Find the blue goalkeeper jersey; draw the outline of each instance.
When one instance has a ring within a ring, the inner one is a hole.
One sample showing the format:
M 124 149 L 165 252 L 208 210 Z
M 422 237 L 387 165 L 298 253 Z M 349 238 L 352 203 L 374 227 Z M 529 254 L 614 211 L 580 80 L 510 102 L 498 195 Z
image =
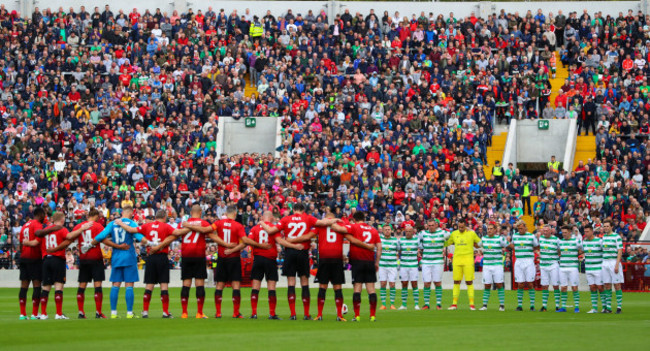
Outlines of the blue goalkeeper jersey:
M 141 233 L 132 234 L 126 231 L 118 225 L 111 221 L 100 234 L 94 239 L 99 242 L 100 242 L 110 235 L 110 239 L 116 244 L 119 245 L 125 243 L 129 245 L 129 249 L 125 250 L 113 249 L 111 260 L 112 267 L 124 267 L 137 265 L 137 257 L 134 244 L 134 238 L 140 242 L 144 237 Z M 131 227 L 137 228 L 138 224 L 134 221 L 126 218 L 122 218 L 121 221 L 127 224 Z

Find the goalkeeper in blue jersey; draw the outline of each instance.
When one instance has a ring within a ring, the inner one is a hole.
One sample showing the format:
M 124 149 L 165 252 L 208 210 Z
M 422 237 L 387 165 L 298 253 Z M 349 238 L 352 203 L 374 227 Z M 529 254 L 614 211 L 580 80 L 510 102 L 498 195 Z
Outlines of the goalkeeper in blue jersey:
M 117 314 L 117 303 L 121 284 L 125 283 L 126 291 L 125 296 L 127 307 L 127 318 L 135 318 L 133 313 L 134 297 L 133 287 L 135 282 L 139 281 L 137 262 L 137 257 L 134 244 L 134 239 L 148 245 L 152 244 L 141 234 L 138 233 L 134 234 L 128 233 L 115 222 L 120 221 L 132 227 L 138 227 L 138 224 L 132 220 L 133 212 L 133 207 L 124 207 L 122 210 L 122 218 L 115 221 L 110 222 L 105 228 L 90 244 L 82 246 L 82 252 L 89 250 L 100 242 L 102 242 L 114 248 L 111 259 L 111 274 L 110 279 L 112 286 L 110 294 L 111 316 L 112 319 L 119 318 Z

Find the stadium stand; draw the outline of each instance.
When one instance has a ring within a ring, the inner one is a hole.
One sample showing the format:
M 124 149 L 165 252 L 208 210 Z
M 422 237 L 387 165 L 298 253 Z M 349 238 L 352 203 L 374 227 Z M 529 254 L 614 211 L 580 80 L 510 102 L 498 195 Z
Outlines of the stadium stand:
M 484 235 L 487 221 L 497 221 L 507 232 L 522 215 L 532 224 L 572 225 L 579 231 L 586 225 L 598 227 L 604 218 L 612 218 L 627 242 L 634 242 L 646 226 L 650 164 L 649 85 L 650 19 L 639 12 L 604 17 L 598 13 L 497 13 L 486 18 L 461 18 L 440 14 L 341 13 L 331 20 L 325 13 L 269 13 L 261 19 L 248 13 L 216 11 L 211 8 L 168 15 L 157 10 L 125 11 L 108 7 L 101 9 L 38 9 L 26 17 L 0 7 L 0 105 L 2 137 L 0 152 L 0 226 L 3 234 L 0 267 L 15 267 L 18 231 L 36 205 L 66 213 L 70 227 L 78 222 L 91 207 L 98 207 L 108 220 L 118 217 L 122 206 L 134 205 L 137 220 L 152 217 L 157 209 L 167 209 L 171 218 L 183 218 L 192 204 L 200 202 L 210 218 L 221 218 L 228 204 L 236 204 L 240 211 L 238 220 L 249 229 L 267 208 L 282 216 L 297 202 L 308 203 L 310 212 L 319 216 L 328 206 L 340 217 L 348 217 L 355 211 L 368 211 L 372 223 L 413 221 L 418 228 L 426 218 L 435 217 L 451 228 L 457 218 L 468 215 L 477 234 Z M 495 168 L 506 142 L 500 126 L 512 119 L 576 118 L 581 128 L 578 142 L 574 168 L 527 176 L 505 164 Z M 217 121 L 221 116 L 281 118 L 283 130 L 279 156 L 251 154 L 216 156 Z M 68 268 L 75 267 L 76 248 L 68 252 Z M 170 264 L 178 267 L 179 251 L 171 250 Z

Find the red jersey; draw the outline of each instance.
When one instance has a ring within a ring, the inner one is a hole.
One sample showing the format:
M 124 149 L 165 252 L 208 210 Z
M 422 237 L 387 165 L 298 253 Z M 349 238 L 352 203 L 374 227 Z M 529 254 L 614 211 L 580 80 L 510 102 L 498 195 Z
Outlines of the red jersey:
M 205 257 L 206 253 L 206 247 L 205 234 L 191 231 L 184 236 L 183 237 L 181 248 L 181 257 L 190 257 L 194 258 Z M 199 218 L 191 218 L 186 221 L 191 225 L 206 226 L 211 226 L 208 222 L 203 220 Z
M 364 223 L 356 223 L 351 225 L 348 229 L 355 238 L 368 244 L 376 244 L 380 242 L 380 237 L 376 229 Z M 350 247 L 350 260 L 374 261 L 374 251 L 372 251 L 352 245 Z
M 312 230 L 317 233 L 318 241 L 318 250 L 319 258 L 323 259 L 343 259 L 343 243 L 344 235 L 335 231 L 330 227 L 316 227 Z
M 42 223 L 36 220 L 31 220 L 22 226 L 20 233 L 20 240 L 22 248 L 21 249 L 21 259 L 42 259 L 42 254 L 40 245 L 34 247 L 22 246 L 22 240 L 28 240 L 28 241 L 37 239 L 35 235 L 35 232 L 42 229 L 43 227 Z
M 60 245 L 66 238 L 69 232 L 66 228 L 63 228 L 38 239 L 41 243 L 42 255 L 43 259 L 47 256 L 61 257 L 59 258 L 65 259 L 65 249 L 60 250 L 52 253 L 48 253 L 46 249 L 51 249 L 56 247 Z
M 276 259 L 278 254 L 277 250 L 276 237 L 281 234 L 278 233 L 271 235 L 264 231 L 260 225 L 257 225 L 252 228 L 250 233 L 249 238 L 258 243 L 263 244 L 269 243 L 273 246 L 269 249 L 262 249 L 253 247 L 253 256 L 260 256 L 274 260 Z M 270 226 L 272 226 L 272 223 L 266 222 Z
M 283 217 L 277 227 L 282 232 L 284 237 L 291 239 L 299 237 L 303 235 L 307 234 L 309 229 L 315 226 L 317 219 L 313 216 L 304 213 L 300 214 L 295 214 Z M 301 243 L 303 246 L 303 250 L 308 250 L 310 246 L 309 241 Z
M 94 222 L 92 226 L 88 229 L 82 232 L 77 239 L 78 241 L 78 247 L 80 247 L 86 243 L 90 244 L 94 238 L 104 230 L 104 228 L 100 223 Z M 80 251 L 79 256 L 79 260 L 103 260 L 103 255 L 101 249 L 99 245 L 97 245 L 84 254 Z M 84 221 L 73 228 L 76 230 L 83 226 L 88 221 Z
M 212 227 L 220 238 L 227 243 L 233 243 L 238 244 L 241 238 L 246 236 L 245 230 L 243 225 L 234 220 L 230 219 L 224 219 L 216 221 L 212 225 Z M 225 253 L 226 248 L 220 245 L 218 247 L 218 256 L 221 258 L 229 258 L 240 257 L 240 252 L 234 252 L 227 256 Z
M 157 221 L 147 223 L 140 226 L 137 229 L 138 232 L 144 235 L 147 240 L 155 243 L 159 243 L 163 241 L 172 234 L 175 229 L 171 225 Z M 165 254 L 169 254 L 169 247 L 167 246 L 158 253 Z

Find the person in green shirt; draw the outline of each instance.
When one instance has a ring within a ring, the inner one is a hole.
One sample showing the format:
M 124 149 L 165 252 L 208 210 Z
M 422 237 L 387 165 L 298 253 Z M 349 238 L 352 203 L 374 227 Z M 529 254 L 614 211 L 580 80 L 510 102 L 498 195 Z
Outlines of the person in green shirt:
M 507 239 L 503 236 L 499 235 L 496 223 L 490 222 L 487 226 L 487 236 L 483 237 L 481 243 L 483 255 L 483 267 L 482 278 L 484 286 L 483 301 L 483 306 L 480 310 L 486 311 L 493 283 L 498 292 L 499 304 L 500 304 L 499 311 L 505 311 L 505 303 L 504 276 L 504 261 L 503 256 L 504 250 L 508 245 Z
M 602 281 L 602 266 L 603 244 L 602 240 L 594 235 L 594 229 L 588 225 L 584 227 L 584 232 L 583 247 L 584 253 L 585 271 L 588 284 L 590 288 L 590 293 L 592 308 L 588 313 L 598 313 L 598 295 L 600 294 L 602 304 L 604 309 L 605 304 L 604 291 Z
M 422 152 L 422 153 L 426 153 L 426 150 L 423 145 L 422 145 L 420 140 L 418 140 L 417 142 L 416 140 L 416 145 L 413 147 L 412 152 L 413 155 L 417 155 Z
M 400 278 L 402 285 L 402 304 L 399 308 L 399 310 L 407 310 L 408 286 L 411 283 L 414 302 L 416 310 L 420 310 L 419 305 L 418 270 L 419 264 L 418 260 L 419 252 L 419 239 L 413 235 L 415 235 L 415 229 L 408 223 L 404 229 L 404 237 L 399 239 L 400 267 Z
M 386 290 L 388 285 L 390 291 L 390 309 L 395 311 L 396 307 L 394 305 L 396 294 L 396 290 L 395 283 L 397 279 L 398 272 L 397 271 L 398 261 L 399 243 L 397 238 L 391 235 L 394 233 L 390 224 L 385 224 L 381 229 L 382 234 L 381 241 L 381 249 L 378 254 L 380 258 L 379 263 L 378 276 L 380 284 L 380 294 L 382 305 L 379 309 L 386 310 Z

